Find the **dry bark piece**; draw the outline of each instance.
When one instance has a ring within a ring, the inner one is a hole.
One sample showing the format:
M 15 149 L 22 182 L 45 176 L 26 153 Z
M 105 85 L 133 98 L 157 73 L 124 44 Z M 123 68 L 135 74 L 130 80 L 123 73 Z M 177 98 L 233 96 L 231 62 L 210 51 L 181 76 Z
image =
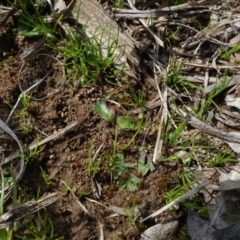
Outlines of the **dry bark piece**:
M 28 215 L 40 210 L 41 209 L 57 201 L 58 197 L 57 193 L 53 193 L 49 194 L 46 194 L 38 200 L 30 201 L 21 205 L 10 210 L 6 213 L 1 216 L 0 217 L 0 229 L 6 228 L 7 227 L 15 221 L 19 220 L 19 219 L 23 218 Z
M 114 15 L 117 17 L 137 18 L 147 18 L 151 17 L 152 18 L 156 18 L 168 15 L 169 14 L 177 14 L 178 12 L 183 13 L 189 13 L 191 9 L 192 10 L 194 11 L 201 9 L 205 9 L 206 7 L 207 6 L 194 5 L 187 3 L 184 4 L 175 6 L 161 8 L 161 9 L 142 10 L 132 9 L 114 9 Z
M 194 127 L 201 131 L 213 136 L 217 137 L 226 142 L 236 143 L 240 143 L 240 134 L 235 134 L 223 131 L 213 127 L 203 122 L 189 114 L 188 113 L 185 117 L 185 121 Z
M 63 129 L 59 130 L 58 132 L 54 133 L 46 138 L 38 142 L 33 144 L 28 147 L 29 150 L 32 150 L 45 144 L 57 138 L 62 136 L 66 133 L 73 130 L 73 128 L 77 126 L 79 123 L 79 121 L 74 121 Z M 5 164 L 9 162 L 18 157 L 18 155 L 19 154 L 15 153 L 5 158 L 1 163 L 1 165 Z
M 167 210 L 175 205 L 176 205 L 188 198 L 197 193 L 203 188 L 207 186 L 207 185 L 211 183 L 211 181 L 205 181 L 203 182 L 192 189 L 186 193 L 174 200 L 160 209 L 156 211 L 147 217 L 140 221 L 141 222 L 143 222 L 150 218 L 153 218 L 157 216 L 163 212 Z
M 25 61 L 29 60 L 35 56 L 41 49 L 43 47 L 47 40 L 47 37 L 45 36 L 39 40 L 34 46 L 32 46 L 28 49 L 23 52 L 20 56 L 21 59 Z
M 67 7 L 65 2 L 62 0 L 55 0 L 54 3 L 54 5 L 53 10 L 58 13 L 60 13 L 64 11 L 64 9 L 65 11 Z

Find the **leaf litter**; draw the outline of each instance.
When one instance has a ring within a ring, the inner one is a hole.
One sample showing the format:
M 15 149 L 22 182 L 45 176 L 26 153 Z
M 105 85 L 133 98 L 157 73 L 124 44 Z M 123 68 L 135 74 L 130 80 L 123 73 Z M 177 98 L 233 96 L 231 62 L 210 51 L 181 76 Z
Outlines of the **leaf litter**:
M 207 163 L 199 161 L 206 150 L 197 151 L 204 142 L 200 138 L 206 136 L 211 141 L 213 136 L 223 140 L 216 151 L 220 155 L 225 141 L 234 152 L 229 151 L 229 156 L 238 157 L 239 136 L 238 131 L 239 120 L 238 115 L 238 94 L 239 56 L 238 51 L 240 18 L 237 11 L 240 6 L 237 1 L 211 1 L 207 0 L 167 6 L 164 3 L 128 0 L 124 5 L 124 9 L 116 9 L 112 1 L 101 1 L 102 5 L 96 1 L 82 1 L 81 8 L 77 7 L 80 1 L 70 2 L 57 1 L 49 8 L 64 16 L 58 25 L 64 29 L 65 22 L 72 19 L 85 27 L 86 38 L 95 38 L 100 41 L 103 53 L 106 57 L 109 40 L 116 41 L 114 48 L 117 58 L 115 64 L 117 68 L 124 62 L 126 75 L 122 74 L 117 77 L 115 86 L 84 86 L 80 88 L 71 89 L 71 75 L 67 76 L 59 91 L 49 94 L 49 88 L 38 88 L 47 98 L 40 101 L 31 100 L 31 106 L 27 120 L 35 128 L 29 133 L 15 131 L 17 123 L 13 120 L 11 110 L 5 105 L 15 105 L 19 96 L 23 93 L 22 89 L 16 91 L 20 66 L 16 44 L 24 54 L 20 55 L 22 61 L 33 64 L 37 61 L 36 53 L 45 54 L 48 50 L 45 36 L 32 43 L 26 36 L 23 40 L 30 50 L 24 51 L 18 38 L 12 36 L 12 52 L 10 52 L 4 33 L 10 31 L 13 23 L 8 19 L 16 13 L 2 5 L 0 13 L 1 19 L 0 41 L 1 65 L 1 117 L 9 126 L 3 128 L 9 135 L 11 126 L 15 138 L 14 130 L 24 145 L 32 146 L 40 131 L 45 133 L 49 139 L 57 132 L 67 133 L 64 138 L 61 133 L 58 140 L 48 143 L 43 140 L 48 146 L 25 171 L 25 178 L 30 169 L 29 177 L 37 179 L 32 183 L 34 188 L 41 187 L 42 191 L 58 191 L 62 194 L 61 199 L 49 208 L 53 216 L 56 226 L 65 226 L 68 221 L 78 223 L 77 227 L 69 224 L 65 233 L 59 229 L 59 234 L 68 239 L 115 239 L 116 237 L 128 239 L 140 239 L 141 234 L 147 239 L 162 239 L 167 238 L 156 233 L 157 229 L 171 233 L 167 237 L 178 238 L 181 229 L 175 230 L 183 214 L 188 215 L 186 223 L 190 239 L 227 239 L 237 236 L 238 219 L 233 224 L 213 226 L 216 221 L 225 222 L 228 210 L 238 197 L 231 189 L 238 189 L 238 163 L 232 170 L 232 163 L 225 164 L 230 170 L 224 173 L 219 170 L 220 177 L 212 177 L 215 184 L 219 184 L 219 189 L 205 181 L 202 167 Z M 161 176 L 176 171 L 172 188 L 183 184 L 175 168 L 182 173 L 185 171 L 183 166 L 184 160 L 179 156 L 183 147 L 188 151 L 183 151 L 192 167 L 199 168 L 203 183 L 197 183 L 197 179 L 191 179 L 193 185 L 189 186 L 188 190 L 197 186 L 193 194 L 198 193 L 202 187 L 212 188 L 212 205 L 215 209 L 212 213 L 209 206 L 203 200 L 200 205 L 207 207 L 210 217 L 208 221 L 199 218 L 197 210 L 187 212 L 182 205 L 171 230 L 168 224 L 170 212 L 157 216 L 169 207 L 184 202 L 183 198 L 192 199 L 186 192 L 168 204 L 162 199 L 166 199 L 171 187 L 170 179 L 160 186 Z M 139 108 L 128 102 L 130 92 L 126 92 L 126 77 L 136 91 L 141 84 L 147 92 L 144 106 Z M 114 124 L 105 122 L 110 113 L 121 117 L 124 111 L 119 108 L 110 109 L 106 105 L 107 99 L 118 103 L 131 114 L 123 118 L 122 129 L 114 130 Z M 144 147 L 146 158 L 151 159 L 152 171 L 139 177 L 134 168 L 139 158 L 138 146 Z M 92 144 L 97 157 L 93 163 L 97 172 L 93 178 L 87 174 L 87 164 Z M 131 176 L 141 179 L 134 187 L 135 193 L 127 190 L 119 190 L 119 183 L 128 180 Z M 110 174 L 117 169 L 114 164 L 120 153 L 122 157 L 122 164 L 129 166 L 126 175 L 122 171 L 115 180 Z M 144 228 L 139 227 L 138 221 L 131 222 L 131 206 L 134 210 L 136 205 L 145 208 L 145 214 L 140 215 L 140 222 L 144 222 Z M 47 189 L 42 182 L 37 167 L 43 166 L 51 177 L 51 188 Z M 12 154 L 17 150 L 15 145 L 3 138 L 1 142 L 1 148 Z M 123 217 L 105 218 L 110 210 L 119 208 L 126 213 Z M 200 131 L 195 140 L 199 146 L 186 139 L 190 137 L 190 125 Z M 144 125 L 137 130 L 127 125 L 138 121 L 144 111 Z M 102 205 L 96 206 L 84 197 L 89 195 L 98 199 Z M 58 59 L 56 65 L 65 60 L 53 51 L 52 58 Z M 178 127 L 184 120 L 188 125 L 181 134 Z M 178 156 L 172 164 L 164 159 L 174 154 Z M 96 196 L 93 181 L 103 190 Z M 66 194 L 59 183 L 59 179 L 67 187 Z M 196 149 L 193 153 L 188 149 L 191 142 Z M 75 131 L 65 131 L 73 123 Z M 30 194 L 30 198 L 34 198 L 34 192 L 25 187 Z M 61 73 L 57 72 L 53 78 L 61 79 Z M 187 145 L 179 145 L 178 138 L 173 136 L 181 137 L 181 141 Z M 169 124 L 173 132 L 166 136 Z M 100 103 L 99 107 L 98 116 L 95 111 L 96 105 Z M 20 72 L 25 77 L 29 77 L 29 72 Z M 100 206 L 109 204 L 109 208 L 104 210 Z M 46 83 L 51 82 L 50 76 L 46 76 Z M 131 136 L 132 131 L 137 131 L 137 135 Z M 150 228 L 154 234 L 149 237 Z M 126 151 L 122 146 L 130 146 Z M 115 91 L 120 95 L 109 94 Z M 113 17 L 108 16 L 107 11 L 111 13 Z M 12 112 L 20 107 L 16 105 Z M 148 223 L 146 219 L 155 219 Z M 201 232 L 191 231 L 197 228 Z M 131 224 L 127 224 L 127 217 Z M 230 216 L 227 221 L 232 222 Z M 167 230 L 161 229 L 165 225 Z M 12 222 L 18 219 L 13 217 Z

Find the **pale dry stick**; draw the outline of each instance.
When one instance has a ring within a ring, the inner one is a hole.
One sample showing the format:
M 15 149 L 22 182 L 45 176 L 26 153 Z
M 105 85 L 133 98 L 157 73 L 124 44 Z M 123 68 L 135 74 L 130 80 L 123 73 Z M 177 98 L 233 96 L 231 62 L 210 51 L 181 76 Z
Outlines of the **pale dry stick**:
M 154 150 L 153 159 L 152 161 L 155 163 L 157 158 L 157 155 L 161 153 L 163 144 L 163 140 L 161 138 L 161 134 L 162 132 L 165 128 L 167 121 L 168 114 L 167 97 L 167 86 L 165 82 L 164 87 L 163 97 L 157 82 L 156 80 L 157 89 L 158 89 L 159 96 L 163 104 L 162 107 L 162 113 L 160 122 L 157 135 L 157 138 Z
M 230 40 L 230 43 L 233 45 L 235 45 L 240 42 L 240 35 L 238 35 L 236 36 Z
M 212 38 L 216 36 L 220 29 L 225 28 L 226 25 L 231 25 L 231 23 L 238 22 L 239 22 L 240 19 L 239 16 L 237 16 L 232 20 L 229 19 L 231 18 L 225 19 L 224 19 L 213 25 L 211 25 L 205 28 L 194 36 L 194 38 L 198 38 L 198 39 L 203 37 L 207 37 Z M 227 43 L 229 44 L 230 47 L 231 45 L 231 43 Z M 219 43 L 221 43 L 220 40 Z
M 163 112 L 163 107 L 164 109 L 163 105 L 160 110 L 162 113 L 160 123 L 158 127 L 157 137 L 154 150 L 153 157 L 152 161 L 155 163 L 158 156 L 159 152 L 161 153 L 162 145 L 163 143 L 161 139 L 161 134 L 163 130 L 163 118 L 164 120 L 163 115 L 164 115 Z
M 219 57 L 220 54 L 218 50 L 216 51 L 215 52 L 212 56 L 211 59 L 212 57 L 212 67 L 217 70 L 218 74 L 221 75 L 221 73 L 219 69 L 217 67 L 217 61 Z
M 132 209 L 128 209 L 115 206 L 111 205 L 108 207 L 101 203 L 97 201 L 86 197 L 85 199 L 89 201 L 99 205 L 107 209 L 108 210 L 110 210 L 117 214 L 118 215 L 113 215 L 116 216 L 128 216 L 132 213 Z M 111 217 L 113 217 L 112 214 Z
M 213 127 L 203 122 L 189 114 L 188 113 L 185 117 L 185 121 L 189 124 L 202 132 L 203 132 L 216 137 L 226 142 L 235 143 L 239 143 L 240 145 L 240 132 L 238 137 L 236 134 L 232 134 L 231 132 L 226 132 L 219 129 Z
M 148 55 L 151 59 L 153 63 L 154 67 L 154 73 L 155 73 L 154 75 L 156 76 L 156 69 L 164 76 L 168 75 L 167 74 L 167 71 L 164 70 L 164 72 L 160 67 L 161 65 L 152 55 L 148 54 Z M 157 91 L 158 91 L 159 97 L 163 104 L 163 97 L 161 91 L 159 87 L 159 84 L 156 77 L 155 77 L 154 82 L 155 86 L 154 86 Z
M 212 68 L 210 69 L 214 68 L 211 63 L 211 65 L 193 63 L 189 62 L 184 62 L 185 65 L 190 66 L 196 67 L 207 68 Z M 230 64 L 226 65 L 217 65 L 217 68 L 220 69 L 227 69 L 240 68 L 240 65 L 238 64 L 239 65 L 235 64 Z
M 52 70 L 48 73 L 40 80 L 26 90 L 22 92 L 19 96 L 17 101 L 10 113 L 6 121 L 6 123 L 8 123 L 12 116 L 20 101 L 23 96 L 24 98 L 24 94 L 25 95 L 37 86 L 44 81 L 47 76 L 52 72 Z
M 20 58 L 25 61 L 27 61 L 34 57 L 41 49 L 43 47 L 47 40 L 47 37 L 45 36 L 39 40 L 34 46 L 32 46 L 26 50 L 21 54 L 20 53 Z
M 171 115 L 168 109 L 167 101 L 168 93 L 169 89 L 166 83 L 164 84 L 163 85 L 164 91 L 167 91 L 163 93 L 166 94 L 165 99 L 165 101 L 161 94 L 161 92 L 158 84 L 157 83 L 156 79 L 155 78 L 156 87 L 158 91 L 159 94 L 160 92 L 160 95 L 159 96 L 162 102 L 166 112 L 167 116 L 164 118 L 166 118 L 165 123 L 166 125 L 167 121 L 167 117 L 169 117 L 175 129 L 177 129 L 177 127 L 175 123 L 171 117 Z M 165 71 L 165 75 L 166 77 L 169 71 L 170 65 L 171 64 L 168 64 L 167 70 Z M 157 64 L 155 64 L 155 67 L 160 71 L 159 65 Z
M 188 114 L 181 109 L 176 107 L 176 105 L 172 104 L 170 104 L 169 107 L 179 115 L 179 116 L 184 117 Z
M 161 91 L 158 84 L 156 74 L 155 75 L 155 82 L 159 97 L 162 103 L 162 105 L 159 111 L 159 113 L 162 113 L 160 123 L 158 127 L 157 137 L 154 149 L 153 157 L 152 162 L 155 163 L 159 153 L 161 153 L 162 145 L 163 145 L 163 141 L 161 139 L 161 134 L 163 130 L 163 125 L 164 117 L 165 113 L 164 115 L 163 113 L 165 109 L 164 100 L 165 100 L 163 96 L 162 95 Z M 155 71 L 157 63 L 154 61 L 153 60 L 154 70 Z
M 209 68 L 206 68 L 205 71 L 205 76 L 204 87 L 205 89 L 208 85 L 209 77 Z M 209 58 L 206 63 L 207 66 L 209 63 Z
M 100 222 L 98 223 L 99 227 L 100 235 L 99 240 L 104 240 L 104 234 L 103 227 L 104 225 Z
M 146 21 L 140 18 L 139 20 L 148 31 L 153 37 L 158 44 L 162 47 L 164 47 L 164 44 L 162 40 L 152 32 L 152 30 L 147 26 L 149 25 L 145 22 Z M 130 6 L 132 9 L 136 9 L 133 4 L 132 1 L 133 0 L 128 0 L 128 2 Z
M 85 199 L 89 201 L 97 204 L 109 210 L 110 208 L 99 202 L 95 200 L 85 197 Z
M 78 199 L 72 191 L 70 187 L 67 185 L 65 181 L 61 180 L 61 181 L 67 188 L 71 193 L 74 198 L 81 208 L 85 213 L 86 215 L 92 219 L 94 219 L 94 217 L 92 215 L 87 209 Z
M 201 42 L 197 42 L 199 43 L 197 47 L 195 49 L 193 53 L 193 56 L 197 56 L 197 52 L 198 52 L 203 43 L 203 41 Z M 188 40 L 187 38 L 186 45 Z M 181 47 L 184 48 L 184 46 Z M 192 44 L 192 43 L 191 42 L 191 44 Z
M 104 144 L 103 142 L 97 150 L 93 158 L 93 162 L 94 162 L 98 154 L 104 145 Z
M 63 135 L 70 131 L 79 124 L 79 121 L 74 121 L 74 122 L 70 124 L 66 127 L 65 128 L 58 131 L 59 132 L 54 133 L 41 141 L 33 144 L 28 147 L 29 150 L 32 150 L 49 142 L 50 141 L 62 136 Z M 16 158 L 19 156 L 17 153 L 16 153 L 9 156 L 3 160 L 2 165 L 7 163 Z
M 92 182 L 93 194 L 96 198 L 100 198 L 101 197 L 101 193 L 102 189 L 95 177 L 94 175 L 91 179 Z M 93 162 L 95 161 L 98 155 L 98 154 L 101 150 L 104 145 L 104 144 L 103 142 L 97 150 L 93 158 Z
M 163 140 L 159 139 L 161 138 L 161 134 L 163 130 L 166 126 L 168 117 L 169 117 L 172 123 L 176 130 L 177 127 L 175 123 L 171 117 L 169 112 L 168 109 L 167 99 L 168 95 L 168 87 L 166 83 L 163 84 L 164 91 L 162 96 L 159 86 L 155 78 L 156 83 L 157 91 L 158 89 L 159 96 L 163 104 L 162 106 L 163 106 L 162 114 L 158 131 L 157 138 L 154 151 L 153 158 L 153 162 L 155 162 L 158 154 L 161 153 L 163 144 Z M 156 67 L 159 71 L 159 67 L 154 60 L 154 70 Z M 166 71 L 165 74 L 166 75 L 167 75 L 169 71 L 170 65 L 169 63 Z
M 0 8 L 0 14 L 6 13 L 7 12 L 11 10 L 13 8 L 4 6 L 1 5 Z
M 156 20 L 155 23 L 156 23 L 155 26 L 156 28 L 163 25 L 163 24 L 170 25 L 177 25 L 182 26 L 191 30 L 197 33 L 200 31 L 196 29 L 187 25 L 177 22 L 169 22 L 169 19 L 165 19 L 167 20 Z
M 207 185 L 211 183 L 211 181 L 207 181 L 200 184 L 191 190 L 180 197 L 171 202 L 155 212 L 147 217 L 141 220 L 140 222 L 143 222 L 150 218 L 153 218 L 177 204 L 183 201 L 188 198 L 197 193 L 203 188 L 207 186 Z
M 201 31 L 198 32 L 193 38 L 193 39 L 197 39 L 198 42 L 199 40 L 200 39 L 205 38 L 205 39 L 220 45 L 221 46 L 225 46 L 232 47 L 233 45 L 231 42 L 227 43 L 222 42 L 216 39 L 217 34 L 221 31 L 221 29 L 225 28 L 225 25 L 230 24 L 236 22 L 238 22 L 240 19 L 239 17 L 237 17 L 232 20 L 230 18 L 224 19 L 215 24 L 209 26 L 205 28 Z M 225 32 L 224 30 L 223 32 Z
M 9 225 L 18 220 L 28 215 L 38 211 L 43 208 L 44 208 L 58 200 L 58 196 L 57 193 L 51 193 L 44 196 L 43 196 L 37 200 L 30 201 L 23 204 L 19 206 L 13 208 L 1 216 L 0 217 L 0 229 L 6 228 L 10 226 Z
M 137 18 L 149 18 L 149 17 L 153 18 L 157 18 L 171 14 L 177 14 L 177 12 L 181 12 L 183 13 L 187 12 L 187 13 L 191 10 L 198 9 L 196 10 L 202 9 L 206 9 L 206 6 L 194 5 L 187 3 L 179 5 L 176 6 L 166 7 L 159 9 L 153 9 L 142 11 L 144 10 L 132 9 L 113 9 L 114 15 L 119 18 L 123 17 L 132 18 L 130 19 Z
M 17 7 L 15 3 L 12 8 L 9 8 L 9 10 L 5 17 L 4 16 L 2 20 L 1 18 L 0 26 L 2 26 L 7 22 L 8 18 L 12 16 L 18 11 L 16 9 Z M 1 7 L 2 9 L 2 6 Z
M 127 112 L 127 110 L 119 103 L 113 100 L 106 100 L 106 101 L 116 105 L 117 107 L 121 107 L 124 111 L 125 112 Z
M 235 45 L 228 43 L 222 42 L 210 36 L 206 35 L 204 38 L 200 39 L 199 38 L 195 39 L 194 37 L 189 38 L 187 42 L 182 45 L 182 48 L 187 49 L 188 49 L 192 48 L 198 44 L 202 44 L 204 40 L 214 43 L 221 46 L 229 47 L 233 47 Z M 189 42 L 191 39 L 192 41 L 189 44 Z
M 162 103 L 162 101 L 160 100 L 158 100 L 154 102 L 150 102 L 146 104 L 145 105 L 144 107 L 135 109 L 136 110 L 134 110 L 129 111 L 133 114 L 138 114 L 144 112 L 142 111 L 146 111 L 159 107 Z

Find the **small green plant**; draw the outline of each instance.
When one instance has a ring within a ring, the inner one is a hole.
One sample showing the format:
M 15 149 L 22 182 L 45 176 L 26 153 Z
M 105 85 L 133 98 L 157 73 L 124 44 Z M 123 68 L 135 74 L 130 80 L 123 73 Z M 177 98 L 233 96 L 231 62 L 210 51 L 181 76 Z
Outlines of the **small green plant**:
M 223 165 L 221 164 L 230 163 L 237 163 L 240 161 L 238 160 L 234 157 L 228 154 L 225 154 L 223 150 L 222 152 L 224 153 L 220 153 L 214 156 L 210 157 L 208 161 L 204 164 L 209 167 L 215 167 Z
M 149 162 L 145 163 L 145 156 L 142 155 L 140 158 L 140 160 L 138 162 L 138 172 L 142 174 L 144 177 L 148 172 L 152 172 L 156 169 L 155 168 L 152 162 Z
M 129 116 L 125 116 L 127 117 L 118 117 L 116 121 L 117 126 L 121 129 L 124 130 L 135 130 L 136 125 L 133 117 Z
M 114 123 L 116 127 L 117 127 L 122 130 L 130 130 L 137 131 L 137 133 L 141 130 L 144 117 L 137 125 L 135 122 L 134 118 L 130 116 L 120 116 L 116 118 L 116 116 L 115 111 L 110 108 L 108 108 L 104 102 L 97 102 L 95 105 L 95 110 L 99 115 L 99 116 L 105 120 L 110 123 Z M 128 146 L 132 142 L 136 135 L 136 133 L 133 138 L 129 143 Z
M 45 183 L 48 185 L 52 184 L 51 183 L 51 182 L 45 170 L 41 169 L 43 168 L 41 166 L 40 168 L 42 175 L 43 178 Z
M 219 84 L 216 84 L 212 91 L 209 92 L 207 96 L 206 100 L 203 101 L 200 106 L 198 111 L 197 112 L 197 118 L 199 115 L 199 117 L 203 116 L 203 114 L 204 110 L 211 106 L 213 106 L 220 112 L 222 111 L 218 105 L 215 100 L 217 96 L 225 90 L 228 84 L 232 81 L 232 77 L 228 77 L 227 72 L 228 71 L 225 71 L 223 76 L 222 79 Z
M 117 159 L 112 163 L 113 165 L 112 164 L 113 173 L 113 177 L 114 179 L 118 179 L 122 174 L 127 173 L 129 169 L 131 169 L 135 168 L 137 164 L 135 163 L 129 163 L 125 162 L 123 153 L 118 153 L 117 155 Z
M 183 132 L 186 126 L 186 123 L 184 122 L 180 123 L 178 127 L 172 132 L 172 129 L 171 122 L 169 119 L 164 136 L 164 143 L 168 145 L 172 145 L 176 144 L 177 140 L 179 139 Z
M 114 110 L 111 109 L 107 107 L 105 103 L 103 102 L 97 102 L 95 105 L 95 110 L 100 116 L 102 118 L 108 122 L 113 122 L 115 119 L 115 114 Z
M 111 0 L 111 2 L 114 6 L 116 8 L 120 8 L 120 9 L 124 8 L 124 1 L 126 0 Z
M 65 239 L 63 237 L 59 237 L 55 232 L 55 230 L 53 224 L 51 220 L 48 216 L 46 209 L 44 209 L 44 211 L 41 215 L 39 211 L 36 218 L 31 218 L 23 224 L 19 224 L 18 228 L 20 229 L 21 228 L 26 229 L 23 234 L 24 236 L 17 235 L 16 237 L 19 239 L 26 240 L 40 240 L 44 239 L 45 240 L 61 240 Z
M 180 74 L 184 66 L 184 62 L 183 61 L 179 67 L 176 67 L 173 63 L 170 68 L 167 76 L 165 80 L 166 83 L 178 92 L 182 92 L 189 93 L 189 90 L 202 90 L 202 87 L 196 85 L 187 81 L 183 78 L 180 77 Z M 174 58 L 173 61 L 174 63 Z
M 41 147 L 36 146 L 34 149 L 30 150 L 26 148 L 25 150 L 24 159 L 26 162 L 27 163 L 33 158 L 40 154 L 45 149 L 45 145 L 43 146 L 39 146 Z
M 135 199 L 134 199 L 132 204 L 131 211 L 128 211 L 127 213 L 128 223 L 131 228 L 134 224 L 135 211 L 136 203 Z
M 25 94 L 20 95 L 23 96 L 21 98 L 21 102 L 23 106 L 25 111 L 28 111 L 30 105 L 31 95 L 28 95 L 24 93 Z
M 21 1 L 20 8 L 20 16 L 18 22 L 18 34 L 27 37 L 46 36 L 52 38 L 54 37 L 54 32 L 57 26 L 58 20 L 56 20 L 56 22 L 54 26 L 52 26 L 44 20 L 44 16 L 42 16 L 42 11 L 44 8 L 45 3 L 41 2 L 41 4 L 36 4 L 32 1 L 31 0 L 27 2 Z
M 182 227 L 179 234 L 180 236 L 179 235 L 179 240 L 189 240 L 187 229 L 187 226 L 186 225 Z
M 174 41 L 174 40 L 176 36 L 179 32 L 181 28 L 179 25 L 176 30 L 177 31 L 172 32 L 167 38 L 166 36 L 166 41 L 170 43 L 173 41 Z
M 1 182 L 1 186 L 0 203 L 0 216 L 4 214 L 5 200 L 5 194 L 4 190 L 6 185 L 5 186 L 5 181 L 6 181 L 3 173 L 2 168 L 0 168 Z M 13 231 L 13 227 L 11 223 L 9 227 L 0 229 L 0 239 L 3 240 L 12 240 Z M 16 199 L 14 194 L 13 199 L 13 205 L 15 206 Z
M 230 57 L 233 53 L 237 52 L 240 48 L 240 43 L 238 43 L 226 52 L 222 53 L 220 56 L 221 59 L 225 60 L 229 60 Z
M 89 151 L 88 161 L 87 170 L 87 171 L 89 175 L 90 175 L 93 179 L 98 172 L 99 172 L 100 167 L 102 160 L 101 162 L 101 158 L 100 158 L 96 160 L 97 162 L 98 163 L 94 164 L 93 155 L 92 156 L 93 152 L 93 145 L 92 143 Z
M 141 181 L 141 179 L 140 179 L 134 175 L 130 173 L 131 174 L 128 174 L 125 180 L 120 181 L 119 186 L 119 190 L 122 190 L 126 188 L 130 191 L 136 191 L 137 187 L 137 186 Z
M 135 106 L 136 105 L 138 107 L 142 107 L 140 108 L 144 107 L 145 103 L 144 96 L 144 89 L 143 87 L 141 91 L 137 91 L 133 88 L 129 82 L 127 82 L 129 90 L 131 95 L 131 99 Z
M 136 163 L 126 162 L 125 162 L 123 153 L 119 153 L 117 154 L 117 158 L 116 160 L 112 162 L 112 166 L 111 167 L 113 173 L 113 177 L 116 181 L 117 180 L 121 177 L 123 178 L 119 183 L 119 189 L 121 190 L 125 188 L 127 188 L 131 191 L 135 191 L 137 187 L 137 186 L 141 181 L 141 179 L 140 179 L 131 173 L 130 170 L 134 169 L 137 165 Z
M 16 112 L 14 116 L 15 119 L 19 119 L 19 123 L 24 132 L 28 133 L 32 131 L 32 127 L 29 125 L 28 121 L 29 113 L 29 109 L 30 105 L 31 95 L 23 94 L 21 94 L 21 96 L 20 100 L 22 104 L 23 108 L 22 110 Z
M 167 0 L 169 6 L 174 6 L 182 4 L 186 2 L 186 0 Z
M 180 197 L 185 194 L 185 193 L 189 191 L 189 186 L 186 184 L 182 185 L 179 185 L 167 192 L 165 198 L 166 204 L 167 204 Z

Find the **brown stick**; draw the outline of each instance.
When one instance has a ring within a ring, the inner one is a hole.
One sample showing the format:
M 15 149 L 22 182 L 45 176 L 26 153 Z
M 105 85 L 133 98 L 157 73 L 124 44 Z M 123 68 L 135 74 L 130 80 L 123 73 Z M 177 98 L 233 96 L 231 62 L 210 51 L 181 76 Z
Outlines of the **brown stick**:
M 203 122 L 189 114 L 188 113 L 185 117 L 185 121 L 189 124 L 202 132 L 203 132 L 216 137 L 226 142 L 239 143 L 240 143 L 240 134 L 239 136 L 231 133 L 220 130 L 209 125 Z
M 30 201 L 25 203 L 10 210 L 4 214 L 0 217 L 0 229 L 2 229 L 7 227 L 14 222 L 28 215 L 40 210 L 41 209 L 53 203 L 58 200 L 58 196 L 57 193 L 49 193 L 51 194 L 46 194 L 37 200 Z
M 74 121 L 74 122 L 70 124 L 63 129 L 59 130 L 58 132 L 54 133 L 46 138 L 38 142 L 33 144 L 28 147 L 29 150 L 32 150 L 45 144 L 52 140 L 53 140 L 62 136 L 66 133 L 70 131 L 79 124 L 79 121 Z M 2 161 L 1 165 L 5 164 L 18 157 L 19 155 L 16 153 L 14 153 L 6 158 Z

